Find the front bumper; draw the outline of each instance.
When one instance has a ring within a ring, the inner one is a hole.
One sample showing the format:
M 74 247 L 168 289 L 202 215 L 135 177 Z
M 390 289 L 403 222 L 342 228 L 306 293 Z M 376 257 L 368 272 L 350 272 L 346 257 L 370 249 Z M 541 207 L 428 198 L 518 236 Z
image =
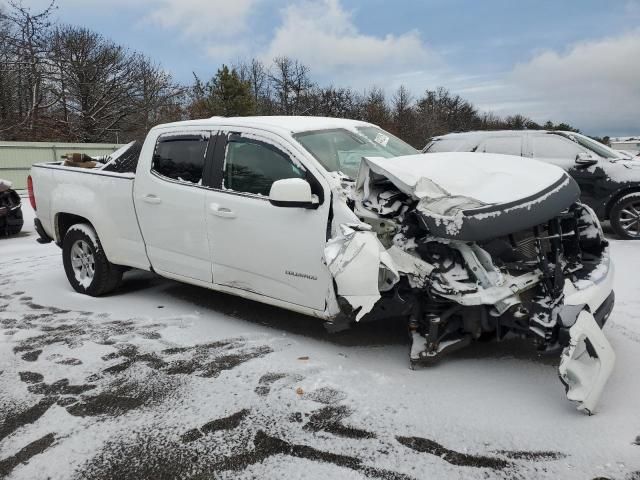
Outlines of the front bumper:
M 615 364 L 615 354 L 602 330 L 614 307 L 615 295 L 612 289 L 614 270 L 609 258 L 608 247 L 603 253 L 603 260 L 588 280 L 581 280 L 575 284 L 565 283 L 565 304 L 559 316 L 561 325 L 559 339 L 564 346 L 558 371 L 560 379 L 565 386 L 568 399 L 577 403 L 577 409 L 589 414 L 593 413 Z
M 589 278 L 573 283 L 568 280 L 565 281 L 564 290 L 564 304 L 573 306 L 578 305 L 584 305 L 588 306 L 591 312 L 597 312 L 606 301 L 613 291 L 614 273 L 614 267 L 610 259 L 609 247 L 608 246 L 603 250 L 601 263 L 596 267 Z

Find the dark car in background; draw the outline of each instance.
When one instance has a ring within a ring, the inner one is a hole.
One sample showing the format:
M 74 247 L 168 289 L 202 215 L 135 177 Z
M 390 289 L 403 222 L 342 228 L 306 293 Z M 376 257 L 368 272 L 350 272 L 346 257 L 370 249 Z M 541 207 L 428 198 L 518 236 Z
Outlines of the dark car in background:
M 561 166 L 577 181 L 581 190 L 581 200 L 595 211 L 600 220 L 610 220 L 611 227 L 619 237 L 626 239 L 640 239 L 640 161 L 624 155 L 586 136 L 573 132 L 560 131 L 530 130 L 514 131 L 480 131 L 460 133 L 453 133 L 433 138 L 423 149 L 424 153 L 447 152 L 479 152 L 494 153 L 531 158 Z
M 23 226 L 23 217 L 21 207 L 21 199 L 17 192 L 11 188 L 12 184 L 5 180 L 0 179 L 0 236 L 14 235 L 20 232 Z

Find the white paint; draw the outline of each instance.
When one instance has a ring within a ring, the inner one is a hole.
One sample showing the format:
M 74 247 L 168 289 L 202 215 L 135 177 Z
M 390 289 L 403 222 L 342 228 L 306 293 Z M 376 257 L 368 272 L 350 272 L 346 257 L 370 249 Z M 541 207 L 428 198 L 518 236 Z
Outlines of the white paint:
M 458 152 L 448 153 L 420 154 L 386 159 L 378 157 L 365 159 L 358 180 L 358 187 L 363 186 L 369 170 L 388 178 L 403 192 L 415 198 L 450 196 L 469 197 L 485 204 L 493 204 L 513 202 L 535 195 L 564 176 L 564 172 L 558 167 L 523 158 L 514 158 L 506 155 Z
M 583 310 L 578 316 L 576 323 L 570 329 L 570 345 L 563 351 L 559 368 L 560 377 L 568 387 L 567 398 L 577 403 L 578 409 L 589 414 L 595 413 L 595 409 L 607 381 L 612 372 L 615 361 L 615 355 L 611 346 L 593 317 L 587 310 Z M 587 349 L 586 343 L 587 339 L 591 344 L 597 357 L 592 356 Z
M 369 312 L 380 298 L 380 287 L 378 279 L 378 269 L 384 269 L 391 274 L 387 277 L 393 282 L 387 286 L 392 287 L 400 278 L 392 259 L 379 241 L 375 233 L 370 230 L 356 230 L 352 225 L 341 225 L 342 230 L 341 235 L 329 240 L 325 249 L 325 258 L 328 268 L 338 287 L 338 293 L 348 301 L 357 312 L 356 321 L 360 320 L 365 314 Z

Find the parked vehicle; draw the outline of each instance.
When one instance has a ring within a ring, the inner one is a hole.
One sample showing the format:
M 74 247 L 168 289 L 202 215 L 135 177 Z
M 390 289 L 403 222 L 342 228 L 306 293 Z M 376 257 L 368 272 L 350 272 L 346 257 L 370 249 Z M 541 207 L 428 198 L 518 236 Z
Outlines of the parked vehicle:
M 510 157 L 486 154 L 479 160 L 471 153 L 424 155 L 375 125 L 358 121 L 311 117 L 244 117 L 181 122 L 153 127 L 142 146 L 131 144 L 108 158 L 104 166 L 93 169 L 66 167 L 59 163 L 35 164 L 31 174 L 37 229 L 43 241 L 55 241 L 61 248 L 66 277 L 77 292 L 98 296 L 116 289 L 126 268 L 150 270 L 169 278 L 267 303 L 322 319 L 335 331 L 357 322 L 382 319 L 407 319 L 412 340 L 411 364 L 431 364 L 443 354 L 485 337 L 502 339 L 509 333 L 530 338 L 541 350 L 562 350 L 560 373 L 569 397 L 583 410 L 592 413 L 614 364 L 614 354 L 601 329 L 613 308 L 612 271 L 608 246 L 593 210 L 578 202 L 579 187 L 561 168 L 522 158 L 524 169 Z
M 629 158 L 604 145 L 578 133 L 558 131 L 526 130 L 522 131 L 482 131 L 450 134 L 433 138 L 422 151 L 430 153 L 439 152 L 488 152 L 532 158 L 557 165 L 566 170 L 578 183 L 582 192 L 581 200 L 595 210 L 600 220 L 609 220 L 613 229 L 618 236 L 625 239 L 640 239 L 640 162 Z
M 21 199 L 18 193 L 12 189 L 12 183 L 5 180 L 0 179 L 0 236 L 16 235 L 20 232 L 23 226 L 23 216 L 21 208 Z

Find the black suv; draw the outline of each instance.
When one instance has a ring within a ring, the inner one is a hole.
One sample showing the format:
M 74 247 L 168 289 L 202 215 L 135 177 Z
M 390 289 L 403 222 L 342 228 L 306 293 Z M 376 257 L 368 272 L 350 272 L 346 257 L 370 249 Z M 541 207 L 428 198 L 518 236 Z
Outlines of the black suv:
M 625 239 L 640 239 L 640 160 L 631 159 L 600 143 L 583 135 L 572 132 L 536 130 L 524 130 L 522 131 L 481 131 L 449 134 L 433 138 L 422 151 L 426 153 L 463 151 L 494 153 L 527 157 L 558 165 L 567 171 L 579 184 L 581 191 L 581 200 L 593 209 L 601 220 L 609 220 L 613 229 L 618 236 Z
M 21 209 L 21 201 L 20 197 L 15 190 L 11 189 L 12 184 L 4 180 L 0 179 L 0 236 L 14 235 L 20 232 L 23 226 L 23 217 Z

